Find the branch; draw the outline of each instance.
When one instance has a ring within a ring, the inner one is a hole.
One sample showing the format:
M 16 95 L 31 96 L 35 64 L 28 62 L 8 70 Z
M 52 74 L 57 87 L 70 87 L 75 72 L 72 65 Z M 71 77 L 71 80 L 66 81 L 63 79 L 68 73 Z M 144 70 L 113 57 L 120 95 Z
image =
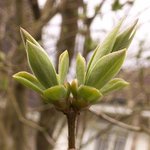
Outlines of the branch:
M 10 95 L 10 99 L 17 114 L 19 121 L 26 125 L 35 129 L 43 133 L 44 136 L 49 144 L 54 145 L 55 145 L 55 141 L 51 138 L 44 128 L 40 126 L 34 122 L 30 120 L 28 120 L 25 118 L 24 117 L 20 109 L 19 108 L 18 103 L 17 105 L 16 99 L 12 93 L 11 88 L 13 87 L 8 88 L 8 92 L 7 90 L 9 97 Z
M 105 1 L 106 0 L 102 0 L 100 4 L 99 2 L 99 4 L 95 9 L 94 15 L 91 17 L 86 17 L 84 23 L 88 26 L 90 26 L 93 21 L 99 12 L 103 5 Z
M 113 126 L 111 125 L 113 124 L 109 124 L 107 127 L 102 130 L 100 130 L 97 134 L 90 137 L 85 143 L 81 144 L 80 149 L 84 148 L 85 147 L 89 144 L 91 143 L 96 139 L 102 135 L 106 133 L 110 130 L 111 130 Z
M 57 4 L 56 4 L 51 0 L 47 0 L 46 5 L 43 9 L 42 12 L 41 17 L 33 24 L 31 28 L 30 27 L 31 32 L 33 31 L 32 35 L 35 37 L 37 37 L 40 32 L 45 24 L 47 24 L 49 20 L 51 20 L 60 10 L 62 6 L 63 8 L 64 2 L 64 0 L 62 0 Z
M 95 112 L 91 110 L 90 110 L 92 113 L 98 116 L 99 116 L 109 122 L 120 127 L 130 130 L 138 132 L 142 132 L 143 131 L 148 134 L 150 134 L 150 130 L 148 128 L 144 127 L 136 126 L 127 124 L 117 120 L 101 112 L 99 113 Z
M 35 20 L 38 20 L 40 18 L 41 14 L 40 9 L 38 3 L 38 1 L 36 0 L 28 0 L 32 10 Z
M 41 106 L 40 106 L 29 109 L 29 111 L 36 111 L 40 112 L 48 110 L 54 107 L 50 104 L 46 104 Z

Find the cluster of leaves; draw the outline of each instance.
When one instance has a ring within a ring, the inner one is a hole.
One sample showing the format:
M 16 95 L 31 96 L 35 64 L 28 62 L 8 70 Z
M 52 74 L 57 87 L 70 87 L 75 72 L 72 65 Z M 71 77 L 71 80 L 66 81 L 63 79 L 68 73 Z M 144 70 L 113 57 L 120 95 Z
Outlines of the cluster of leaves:
M 80 110 L 89 106 L 99 101 L 104 95 L 113 91 L 118 90 L 128 85 L 128 83 L 122 79 L 113 77 L 119 72 L 125 58 L 127 48 L 128 48 L 135 34 L 137 21 L 129 27 L 123 32 L 119 33 L 119 31 L 124 19 L 122 19 L 118 24 L 107 36 L 101 45 L 98 45 L 93 54 L 87 65 L 85 59 L 79 53 L 76 60 L 76 79 L 73 80 L 72 83 L 67 82 L 66 77 L 68 73 L 69 65 L 69 58 L 67 50 L 62 53 L 59 58 L 58 73 L 56 71 L 49 57 L 43 48 L 39 44 L 28 32 L 21 28 L 21 34 L 26 51 L 29 65 L 34 75 L 31 74 L 24 71 L 15 74 L 13 77 L 18 81 L 27 87 L 41 94 L 45 98 L 45 102 L 54 104 L 56 108 L 60 110 L 65 111 L 72 107 Z

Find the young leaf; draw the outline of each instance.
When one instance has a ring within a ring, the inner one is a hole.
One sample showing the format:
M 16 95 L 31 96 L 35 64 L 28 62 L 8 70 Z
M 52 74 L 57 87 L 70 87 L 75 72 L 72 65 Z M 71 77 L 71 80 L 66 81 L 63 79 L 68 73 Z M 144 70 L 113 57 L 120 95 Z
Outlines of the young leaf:
M 25 30 L 22 28 L 20 28 L 20 31 L 21 37 L 23 41 L 23 43 L 26 49 L 26 44 L 27 40 L 39 47 L 41 48 L 40 44 Z
M 28 41 L 27 42 L 27 55 L 29 64 L 34 74 L 40 82 L 44 86 L 47 88 L 51 87 L 52 86 L 57 85 L 58 83 L 56 75 L 56 72 L 48 56 L 44 50 L 42 48 L 38 47 L 32 43 Z
M 78 96 L 78 98 L 88 103 L 94 103 L 99 100 L 102 96 L 102 95 L 99 90 L 98 90 L 95 88 L 88 86 L 81 85 L 78 90 L 77 92 Z
M 101 89 L 100 90 L 102 94 L 103 92 L 103 96 L 105 94 L 107 94 L 114 91 L 119 90 L 129 85 L 130 84 L 122 79 L 118 78 L 115 78 L 111 80 Z
M 59 80 L 60 84 L 63 84 L 66 78 L 68 72 L 69 66 L 69 58 L 67 50 L 65 51 L 60 55 L 59 60 L 58 72 L 59 74 Z
M 85 80 L 85 61 L 84 57 L 82 57 L 79 53 L 76 60 L 76 75 L 79 85 L 83 84 Z
M 87 76 L 85 84 L 89 86 L 92 86 L 98 89 L 100 89 L 110 80 L 118 73 L 123 63 L 126 53 L 126 49 L 122 50 L 119 51 L 115 52 L 114 52 L 102 57 L 95 65 L 91 71 L 89 72 L 89 76 Z
M 24 71 L 20 72 L 19 72 L 13 75 L 13 78 L 25 86 L 41 94 L 42 94 L 44 89 L 45 89 L 37 79 L 36 77 L 31 74 Z
M 124 17 L 118 24 L 107 36 L 101 45 L 98 45 L 96 49 L 95 48 L 94 53 L 91 58 L 88 64 L 87 73 L 88 74 L 90 69 L 92 69 L 92 68 L 99 59 L 105 55 L 109 54 L 112 50 L 115 42 L 116 40 L 117 35 L 122 24 L 124 20 Z
M 77 95 L 78 83 L 76 79 L 74 79 L 71 84 L 70 88 L 71 90 L 72 95 L 73 93 L 74 98 L 77 98 Z
M 64 86 L 60 85 L 56 85 L 58 86 L 54 86 L 50 88 L 45 90 L 43 94 L 43 96 L 47 99 L 48 99 L 49 102 L 54 102 L 59 101 L 65 99 L 67 95 L 67 91 Z
M 128 28 L 123 32 L 118 35 L 116 39 L 115 43 L 113 47 L 112 52 L 126 48 L 127 49 L 130 45 L 135 34 L 136 30 L 136 28 L 135 30 L 138 20 L 136 20 L 133 25 Z

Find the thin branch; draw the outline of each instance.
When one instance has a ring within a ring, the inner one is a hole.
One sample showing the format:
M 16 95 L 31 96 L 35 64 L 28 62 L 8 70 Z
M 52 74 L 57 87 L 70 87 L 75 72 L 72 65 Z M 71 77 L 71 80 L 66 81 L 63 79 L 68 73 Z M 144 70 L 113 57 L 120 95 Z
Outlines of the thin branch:
M 48 0 L 47 4 L 48 2 L 50 3 L 48 6 L 50 7 L 45 6 L 43 10 L 42 11 L 41 17 L 34 23 L 30 29 L 30 31 L 34 32 L 31 34 L 35 37 L 37 37 L 40 32 L 45 24 L 48 23 L 49 19 L 50 21 L 60 10 L 62 6 L 63 8 L 64 2 L 64 0 L 62 0 L 57 4 L 54 3 L 49 0 Z M 49 6 L 51 4 L 52 6 Z
M 96 139 L 107 132 L 112 129 L 113 125 L 112 127 L 112 124 L 109 124 L 107 127 L 102 130 L 101 130 L 95 135 L 91 136 L 88 140 L 89 141 L 84 142 L 86 143 L 81 144 L 80 149 L 84 148 L 86 146 L 91 143 Z
M 41 14 L 38 2 L 38 0 L 28 0 L 32 10 L 34 18 L 36 19 L 34 20 L 38 20 L 40 18 Z
M 54 107 L 50 104 L 46 104 L 41 106 L 40 106 L 29 109 L 29 111 L 38 111 L 39 112 L 48 110 Z
M 95 9 L 94 15 L 91 17 L 86 17 L 84 21 L 85 24 L 90 27 L 90 26 L 97 15 L 98 13 L 99 15 L 99 12 L 103 5 L 105 1 L 106 0 L 102 0 L 100 4 L 99 2 L 99 4 Z M 83 7 L 84 7 L 84 6 L 83 5 Z
M 145 127 L 136 126 L 127 124 L 117 120 L 101 112 L 99 113 L 95 112 L 91 110 L 90 111 L 98 116 L 99 116 L 109 122 L 120 127 L 130 130 L 138 132 L 142 132 L 142 131 L 148 134 L 150 134 L 150 130 Z

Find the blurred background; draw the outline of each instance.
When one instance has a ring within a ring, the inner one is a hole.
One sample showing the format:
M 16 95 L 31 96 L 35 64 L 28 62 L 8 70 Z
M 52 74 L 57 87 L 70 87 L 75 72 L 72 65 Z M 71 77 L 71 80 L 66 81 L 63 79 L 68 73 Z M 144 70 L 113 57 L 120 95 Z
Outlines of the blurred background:
M 121 91 L 112 93 L 111 95 L 107 96 L 99 103 L 88 110 L 81 113 L 78 120 L 77 141 L 77 149 L 83 150 L 150 150 L 150 0 L 0 0 L 0 150 L 67 150 L 67 125 L 64 115 L 55 110 L 53 106 L 48 104 L 44 104 L 42 98 L 37 94 L 17 83 L 12 78 L 12 74 L 22 70 L 26 71 L 30 71 L 27 63 L 25 51 L 21 39 L 19 31 L 20 26 L 24 28 L 45 48 L 57 69 L 58 56 L 65 50 L 68 49 L 71 62 L 68 78 L 69 82 L 75 75 L 74 61 L 78 52 L 82 53 L 84 57 L 88 60 L 97 44 L 101 43 L 107 34 L 125 14 L 128 17 L 124 23 L 122 30 L 133 23 L 137 18 L 139 19 L 137 32 L 133 41 L 128 51 L 128 54 L 124 65 L 118 76 L 123 77 L 126 81 L 130 82 L 130 86 Z

